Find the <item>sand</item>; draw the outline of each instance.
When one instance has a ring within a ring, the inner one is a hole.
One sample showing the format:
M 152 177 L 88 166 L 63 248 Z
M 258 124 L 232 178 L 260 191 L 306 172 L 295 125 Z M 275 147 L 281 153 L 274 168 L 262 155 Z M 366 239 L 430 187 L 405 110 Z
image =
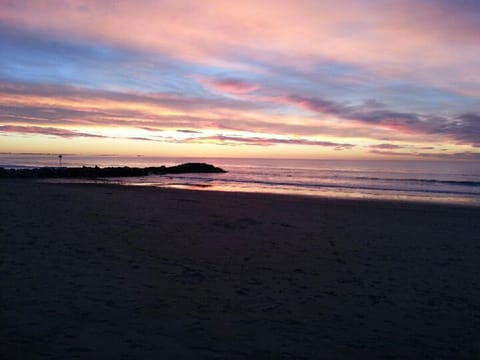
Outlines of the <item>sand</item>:
M 0 359 L 360 359 L 480 359 L 480 208 L 438 205 L 325 199 L 259 194 L 245 194 L 114 186 L 1 181 L 0 189 Z

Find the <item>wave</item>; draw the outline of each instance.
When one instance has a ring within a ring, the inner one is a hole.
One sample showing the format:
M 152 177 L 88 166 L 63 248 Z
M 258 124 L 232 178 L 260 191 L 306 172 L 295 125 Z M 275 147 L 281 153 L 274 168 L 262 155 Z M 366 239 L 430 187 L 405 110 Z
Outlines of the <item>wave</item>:
M 374 180 L 396 182 L 397 186 L 389 186 L 362 184 L 357 183 L 349 184 L 342 184 L 326 182 L 322 183 L 316 182 L 317 183 L 296 182 L 276 180 L 244 179 L 218 178 L 207 178 L 195 176 L 168 176 L 180 180 L 186 180 L 183 184 L 187 186 L 193 181 L 199 181 L 205 183 L 210 183 L 220 185 L 236 184 L 238 186 L 244 184 L 247 186 L 254 184 L 264 187 L 286 187 L 304 189 L 324 189 L 328 188 L 335 189 L 355 190 L 376 191 L 400 192 L 417 193 L 440 194 L 473 195 L 479 196 L 480 192 L 455 189 L 456 190 L 441 188 L 432 188 L 428 189 L 424 188 L 418 189 L 404 186 L 406 181 L 421 183 L 437 183 L 447 185 L 462 185 L 466 187 L 471 187 L 475 188 L 480 187 L 480 182 L 464 181 L 451 181 L 416 179 L 406 179 L 402 180 L 396 179 L 369 178 L 361 177 L 356 177 L 365 180 Z
M 399 182 L 417 183 L 434 184 L 439 184 L 459 186 L 465 186 L 480 187 L 480 182 L 476 181 L 456 180 L 444 180 L 426 179 L 404 178 L 389 178 L 367 177 L 352 177 L 352 179 L 365 180 L 376 181 Z

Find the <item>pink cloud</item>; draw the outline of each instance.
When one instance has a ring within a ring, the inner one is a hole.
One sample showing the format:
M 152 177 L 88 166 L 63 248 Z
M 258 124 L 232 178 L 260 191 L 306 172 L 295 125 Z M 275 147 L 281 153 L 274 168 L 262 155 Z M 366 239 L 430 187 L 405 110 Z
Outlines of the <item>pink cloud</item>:
M 239 79 L 231 78 L 215 79 L 211 79 L 204 77 L 199 77 L 199 81 L 208 88 L 210 88 L 222 93 L 240 94 L 247 94 L 256 90 L 261 86 L 258 84 L 252 84 L 248 82 Z
M 136 3 L 110 0 L 100 1 L 89 0 L 73 1 L 53 0 L 49 1 L 15 2 L 2 8 L 0 20 L 7 21 L 71 37 L 102 41 L 124 47 L 145 49 L 189 61 L 220 65 L 228 63 L 232 66 L 254 66 L 234 60 L 237 53 L 242 57 L 300 68 L 312 66 L 324 60 L 355 64 L 389 76 L 410 77 L 448 88 L 455 82 L 455 89 L 478 93 L 480 50 L 478 43 L 480 28 L 471 13 L 479 9 L 469 10 L 461 6 L 409 0 L 399 2 L 337 1 L 333 7 L 331 3 L 312 0 L 282 1 L 201 2 L 190 0 L 179 2 L 171 1 Z

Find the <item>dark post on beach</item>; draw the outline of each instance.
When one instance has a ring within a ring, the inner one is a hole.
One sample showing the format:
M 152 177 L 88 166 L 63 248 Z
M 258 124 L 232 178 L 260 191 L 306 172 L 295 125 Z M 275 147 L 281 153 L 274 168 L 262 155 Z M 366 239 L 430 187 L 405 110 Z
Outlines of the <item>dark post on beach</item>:
M 59 167 L 62 167 L 62 156 L 63 158 L 62 154 L 60 154 L 58 155 L 59 161 Z

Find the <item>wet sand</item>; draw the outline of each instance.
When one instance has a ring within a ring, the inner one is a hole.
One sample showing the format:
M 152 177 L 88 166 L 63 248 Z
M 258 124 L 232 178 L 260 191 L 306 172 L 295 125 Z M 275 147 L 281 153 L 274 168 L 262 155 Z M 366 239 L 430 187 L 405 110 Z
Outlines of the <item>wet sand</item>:
M 441 205 L 325 199 L 259 194 L 245 194 L 114 186 L 0 181 L 0 359 L 226 359 L 480 359 L 480 208 Z

